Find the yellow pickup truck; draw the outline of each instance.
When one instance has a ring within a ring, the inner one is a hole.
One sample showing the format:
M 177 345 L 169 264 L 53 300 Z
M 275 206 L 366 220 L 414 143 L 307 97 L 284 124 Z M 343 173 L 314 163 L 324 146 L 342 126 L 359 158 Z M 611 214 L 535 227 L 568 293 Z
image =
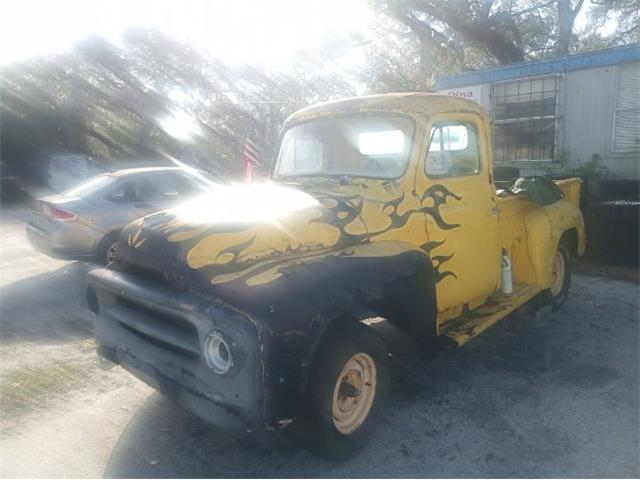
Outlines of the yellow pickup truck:
M 281 427 L 292 424 L 312 451 L 331 458 L 348 458 L 366 443 L 382 416 L 390 382 L 387 347 L 366 319 L 383 318 L 413 337 L 427 358 L 446 342 L 461 346 L 529 300 L 548 302 L 557 310 L 567 298 L 573 257 L 584 254 L 584 223 L 578 206 L 581 181 L 572 179 L 554 183 L 542 177 L 524 177 L 497 189 L 493 177 L 490 123 L 485 113 L 474 102 L 435 94 L 408 93 L 371 96 L 317 105 L 294 113 L 284 125 L 280 149 L 267 183 L 223 186 L 203 197 L 135 221 L 122 231 L 116 260 L 106 268 L 90 272 L 89 305 L 95 313 L 99 355 L 124 367 L 210 423 L 251 432 L 264 426 Z

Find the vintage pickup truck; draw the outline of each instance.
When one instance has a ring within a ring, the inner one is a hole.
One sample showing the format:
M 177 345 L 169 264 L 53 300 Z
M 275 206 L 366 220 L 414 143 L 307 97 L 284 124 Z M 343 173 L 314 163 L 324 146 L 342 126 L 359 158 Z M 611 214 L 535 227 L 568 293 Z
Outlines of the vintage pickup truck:
M 578 207 L 580 180 L 572 179 L 554 183 L 541 177 L 521 178 L 501 191 L 493 180 L 490 123 L 482 109 L 471 101 L 434 94 L 408 93 L 362 97 L 313 106 L 293 114 L 284 125 L 280 149 L 268 182 L 224 187 L 178 207 L 139 219 L 122 230 L 117 259 L 106 268 L 90 272 L 89 305 L 96 315 L 96 334 L 101 357 L 124 367 L 206 421 L 216 425 L 249 431 L 292 424 L 311 449 L 330 458 L 347 458 L 364 445 L 381 419 L 390 384 L 389 354 L 384 341 L 365 320 L 379 317 L 411 335 L 427 358 L 445 343 L 461 346 L 531 299 L 549 302 L 555 310 L 566 300 L 570 279 L 570 260 L 584 251 L 584 223 Z

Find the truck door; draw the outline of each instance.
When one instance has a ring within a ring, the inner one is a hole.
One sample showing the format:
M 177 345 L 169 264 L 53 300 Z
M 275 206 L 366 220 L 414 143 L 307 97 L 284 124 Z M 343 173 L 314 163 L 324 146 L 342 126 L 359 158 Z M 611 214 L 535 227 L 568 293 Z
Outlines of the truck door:
M 467 304 L 472 308 L 482 303 L 498 288 L 501 256 L 498 233 L 498 211 L 495 191 L 490 174 L 491 163 L 486 124 L 479 115 L 472 114 L 449 114 L 430 118 L 427 127 L 427 142 L 423 163 L 418 168 L 416 179 L 416 189 L 426 216 L 427 234 L 428 241 L 423 247 L 429 254 L 436 270 L 438 308 L 439 312 Z

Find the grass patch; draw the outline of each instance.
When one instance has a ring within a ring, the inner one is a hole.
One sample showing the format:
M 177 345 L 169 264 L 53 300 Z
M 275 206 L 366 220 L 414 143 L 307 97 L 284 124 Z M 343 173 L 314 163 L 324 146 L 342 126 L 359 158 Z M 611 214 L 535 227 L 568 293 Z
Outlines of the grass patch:
M 93 365 L 89 363 L 78 363 L 57 360 L 49 362 L 43 365 L 27 365 L 5 371 L 0 376 L 0 418 L 13 417 L 47 404 L 58 395 L 68 391 L 80 385 L 84 379 L 90 375 Z

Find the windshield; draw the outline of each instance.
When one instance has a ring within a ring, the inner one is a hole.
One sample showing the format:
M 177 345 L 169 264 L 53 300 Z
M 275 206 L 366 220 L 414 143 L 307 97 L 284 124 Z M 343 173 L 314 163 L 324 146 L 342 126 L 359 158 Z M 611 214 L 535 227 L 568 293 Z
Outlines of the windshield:
M 304 123 L 291 128 L 284 134 L 275 171 L 275 177 L 308 176 L 357 176 L 389 179 L 401 176 L 404 172 L 408 163 L 412 144 L 414 125 L 410 118 L 388 115 L 360 116 L 321 119 Z
M 117 180 L 113 175 L 98 175 L 64 192 L 64 195 L 72 197 L 86 197 L 111 184 Z

